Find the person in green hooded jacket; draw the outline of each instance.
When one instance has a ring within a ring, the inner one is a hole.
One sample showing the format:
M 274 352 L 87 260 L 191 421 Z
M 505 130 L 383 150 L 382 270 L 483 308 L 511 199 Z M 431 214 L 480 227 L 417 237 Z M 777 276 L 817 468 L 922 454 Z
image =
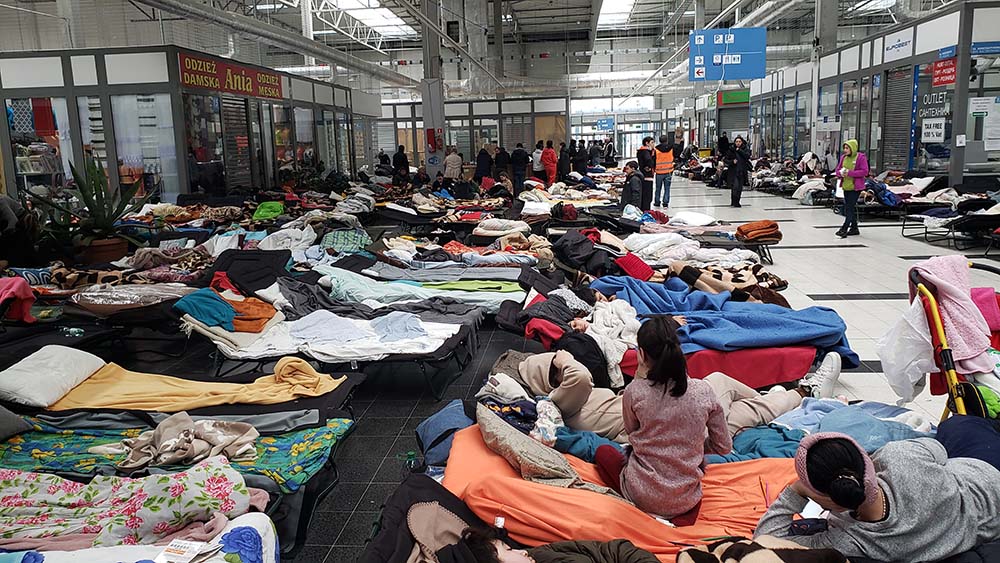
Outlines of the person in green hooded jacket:
M 858 141 L 854 139 L 850 139 L 843 144 L 841 157 L 835 174 L 840 180 L 844 195 L 844 212 L 845 220 L 843 226 L 836 233 L 837 237 L 844 238 L 861 234 L 858 227 L 857 212 L 857 203 L 861 192 L 865 187 L 865 180 L 869 173 L 869 165 L 865 154 L 860 152 Z

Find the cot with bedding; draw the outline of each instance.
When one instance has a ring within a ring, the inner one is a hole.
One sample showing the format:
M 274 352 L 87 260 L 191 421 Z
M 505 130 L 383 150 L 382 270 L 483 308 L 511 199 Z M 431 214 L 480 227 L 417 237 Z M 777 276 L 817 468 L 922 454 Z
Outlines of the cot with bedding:
M 709 466 L 702 482 L 704 497 L 698 519 L 693 526 L 673 528 L 657 520 L 624 501 L 587 490 L 568 489 L 525 481 L 504 459 L 485 445 L 478 424 L 456 432 L 443 483 L 447 489 L 464 501 L 478 517 L 487 523 L 503 517 L 505 528 L 514 540 L 530 546 L 559 541 L 585 539 L 607 541 L 618 538 L 629 538 L 636 546 L 651 552 L 664 562 L 672 562 L 682 547 L 703 544 L 707 538 L 736 535 L 749 536 L 769 504 L 785 487 L 796 479 L 793 463 L 791 459 L 764 459 Z M 595 466 L 566 454 L 571 466 L 585 482 L 603 485 Z
M 316 412 L 312 418 L 295 418 L 291 430 L 269 433 L 257 441 L 258 457 L 252 462 L 234 462 L 233 467 L 243 474 L 251 486 L 267 491 L 270 496 L 267 511 L 275 520 L 285 553 L 292 553 L 301 548 L 315 508 L 337 483 L 338 473 L 333 454 L 353 429 L 353 412 L 350 401 L 353 391 L 365 378 L 364 374 L 345 374 L 338 387 L 326 393 L 267 404 L 219 404 L 187 409 L 189 415 L 209 418 L 226 415 L 251 423 L 255 416 L 282 417 L 289 413 Z M 81 407 L 70 410 L 50 410 L 4 402 L 10 410 L 38 417 L 29 419 L 34 429 L 0 444 L 0 467 L 59 474 L 79 480 L 88 480 L 97 472 L 113 472 L 114 458 L 88 452 L 92 446 L 118 442 L 156 425 L 151 412 L 135 410 L 130 399 L 128 406 Z M 103 430 L 115 416 L 131 415 L 128 421 L 133 421 L 146 428 L 139 428 L 133 423 L 118 424 L 117 429 Z M 161 401 L 170 392 L 151 385 L 148 389 L 148 399 Z M 255 376 L 245 375 L 233 378 L 239 383 L 249 383 Z M 198 382 L 210 380 L 211 376 L 189 376 L 185 379 Z M 72 421 L 67 427 L 51 425 L 54 420 Z M 133 397 L 136 406 L 143 403 L 140 397 Z M 183 468 L 162 468 L 171 473 Z M 166 408 L 161 410 L 171 412 L 179 409 Z

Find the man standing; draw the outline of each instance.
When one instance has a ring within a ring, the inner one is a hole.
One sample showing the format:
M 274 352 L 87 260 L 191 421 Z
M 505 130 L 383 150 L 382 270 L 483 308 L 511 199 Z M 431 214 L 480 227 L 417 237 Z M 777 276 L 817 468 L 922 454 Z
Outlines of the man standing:
M 536 143 L 535 150 L 532 155 L 532 166 L 533 176 L 546 182 L 548 181 L 545 171 L 545 167 L 542 161 L 542 155 L 544 147 L 544 142 L 540 140 Z
M 661 135 L 659 139 L 659 144 L 654 148 L 655 164 L 655 181 L 654 204 L 663 207 L 668 207 L 670 200 L 670 192 L 674 167 L 674 157 L 671 136 L 665 135 Z
M 527 168 L 531 161 L 531 157 L 524 149 L 522 143 L 517 143 L 515 150 L 511 153 L 510 158 L 513 175 L 514 195 L 519 194 L 523 189 Z
M 640 209 L 647 212 L 652 207 L 654 175 L 655 173 L 654 141 L 653 137 L 644 137 L 642 140 L 642 145 L 637 152 L 637 162 L 639 170 L 642 175 L 642 193 Z
M 499 180 L 499 173 L 504 172 L 511 173 L 510 167 L 511 165 L 511 155 L 507 152 L 505 148 L 500 146 L 494 158 L 495 174 L 495 178 Z
M 590 163 L 589 161 L 590 166 L 596 166 L 600 164 L 600 159 L 603 152 L 598 140 L 593 140 L 590 147 L 589 151 Z

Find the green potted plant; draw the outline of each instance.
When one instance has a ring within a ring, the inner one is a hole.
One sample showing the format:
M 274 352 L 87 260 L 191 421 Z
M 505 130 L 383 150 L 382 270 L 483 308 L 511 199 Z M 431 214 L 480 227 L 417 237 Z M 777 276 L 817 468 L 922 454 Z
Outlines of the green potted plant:
M 69 238 L 76 250 L 81 262 L 87 264 L 102 263 L 117 260 L 126 255 L 129 241 L 137 246 L 143 246 L 142 242 L 124 234 L 119 222 L 124 216 L 141 208 L 149 200 L 149 195 L 135 199 L 139 184 L 110 189 L 103 165 L 89 157 L 85 159 L 83 176 L 71 163 L 71 169 L 76 189 L 67 190 L 84 204 L 83 209 L 74 210 L 35 193 L 31 196 L 50 208 L 49 221 L 45 228 L 53 237 L 64 239 Z

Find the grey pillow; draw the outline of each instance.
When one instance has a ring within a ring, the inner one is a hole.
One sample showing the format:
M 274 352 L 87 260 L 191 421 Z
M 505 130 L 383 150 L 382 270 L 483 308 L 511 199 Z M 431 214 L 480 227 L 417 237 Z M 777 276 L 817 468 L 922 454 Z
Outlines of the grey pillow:
M 32 430 L 32 426 L 20 416 L 1 406 L 0 407 L 0 442 L 4 442 L 12 437 L 27 431 Z

